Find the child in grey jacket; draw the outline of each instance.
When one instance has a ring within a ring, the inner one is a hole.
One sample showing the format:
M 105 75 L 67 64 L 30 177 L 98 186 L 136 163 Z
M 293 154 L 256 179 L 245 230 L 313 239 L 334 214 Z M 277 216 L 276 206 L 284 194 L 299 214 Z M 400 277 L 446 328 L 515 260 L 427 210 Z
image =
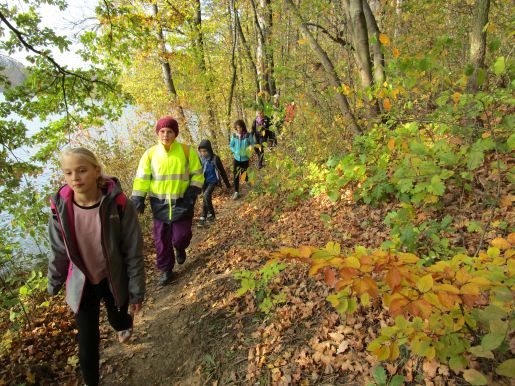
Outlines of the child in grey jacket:
M 48 292 L 52 295 L 56 295 L 66 281 L 66 301 L 75 313 L 78 330 L 79 360 L 85 383 L 90 386 L 99 385 L 99 345 L 100 341 L 99 322 L 100 303 L 102 299 L 106 306 L 109 323 L 118 331 L 118 339 L 123 343 L 131 337 L 133 321 L 131 314 L 140 312 L 145 291 L 144 265 L 141 233 L 136 210 L 132 202 L 126 198 L 116 179 L 102 176 L 100 165 L 92 152 L 83 148 L 74 148 L 62 152 L 61 165 L 66 183 L 51 200 L 52 211 L 49 224 L 49 231 L 52 255 L 49 259 L 48 274 Z

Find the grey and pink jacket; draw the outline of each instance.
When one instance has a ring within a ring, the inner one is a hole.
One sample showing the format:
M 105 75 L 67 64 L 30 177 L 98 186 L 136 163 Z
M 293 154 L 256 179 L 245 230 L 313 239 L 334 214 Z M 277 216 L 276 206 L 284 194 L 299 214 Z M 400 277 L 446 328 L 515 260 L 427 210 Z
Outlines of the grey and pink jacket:
M 106 260 L 108 282 L 117 306 L 120 307 L 128 303 L 133 304 L 141 303 L 144 297 L 145 287 L 143 244 L 137 213 L 133 203 L 123 193 L 116 178 L 106 178 L 105 196 L 100 207 L 102 246 Z M 73 203 L 73 190 L 66 184 L 50 199 L 52 211 L 49 223 L 49 232 L 51 248 L 53 252 L 49 258 L 48 275 L 48 292 L 52 295 L 56 295 L 66 281 L 66 301 L 73 311 L 77 314 L 81 302 L 83 290 L 87 279 L 85 267 L 77 245 L 77 237 L 81 237 L 75 233 Z

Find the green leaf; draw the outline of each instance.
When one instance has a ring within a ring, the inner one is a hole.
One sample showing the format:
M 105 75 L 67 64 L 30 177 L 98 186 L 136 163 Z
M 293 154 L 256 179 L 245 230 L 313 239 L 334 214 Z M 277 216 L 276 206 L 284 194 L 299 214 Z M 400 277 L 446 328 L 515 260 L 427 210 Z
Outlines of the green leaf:
M 482 86 L 483 85 L 485 80 L 486 80 L 486 73 L 485 69 L 481 68 L 479 68 L 477 72 L 477 77 L 476 81 L 478 86 Z
M 29 291 L 27 287 L 25 286 L 21 286 L 19 289 L 20 296 L 21 295 L 27 295 Z
M 332 202 L 336 202 L 339 199 L 340 195 L 338 191 L 331 191 L 327 194 L 329 198 Z
M 493 52 L 497 50 L 501 45 L 501 43 L 500 39 L 496 38 L 494 38 L 494 39 L 490 41 L 489 46 L 490 51 Z
M 476 346 L 470 347 L 469 352 L 476 356 L 476 357 L 480 357 L 485 358 L 494 359 L 494 356 L 492 352 L 488 350 L 483 350 L 485 349 L 481 346 L 480 345 Z
M 327 222 L 331 221 L 331 216 L 327 214 L 323 213 L 320 216 L 321 221 L 325 222 L 323 223 L 329 223 Z
M 508 329 L 508 321 L 504 321 L 499 319 L 495 319 L 490 321 L 490 332 L 493 333 L 501 334 L 506 335 L 506 333 Z
M 502 56 L 497 58 L 495 63 L 493 65 L 493 70 L 495 74 L 499 76 L 500 75 L 504 73 L 505 69 L 505 60 L 504 56 Z
M 495 372 L 500 375 L 512 378 L 515 378 L 515 358 L 514 358 L 506 360 L 502 363 L 496 368 Z
M 469 221 L 468 225 L 467 226 L 467 231 L 470 233 L 474 232 L 478 232 L 482 230 L 482 226 L 481 222 L 473 220 L 474 221 Z
M 468 63 L 465 68 L 465 70 L 464 72 L 466 76 L 470 76 L 472 75 L 474 71 L 474 67 L 473 64 L 469 63 Z
M 404 377 L 404 376 L 399 375 L 395 375 L 390 381 L 389 386 L 399 386 L 403 385 L 405 380 Z
M 482 150 L 478 149 L 473 149 L 469 152 L 469 156 L 467 162 L 467 166 L 469 170 L 473 170 L 480 166 L 483 163 L 484 159 L 484 153 Z
M 514 150 L 515 148 L 515 133 L 513 134 L 511 134 L 507 141 L 507 143 L 509 150 Z
M 382 366 L 378 365 L 374 367 L 372 372 L 375 379 L 379 384 L 385 385 L 387 380 L 387 374 L 385 370 Z
M 493 350 L 497 348 L 501 345 L 505 338 L 505 334 L 503 333 L 492 333 L 494 332 L 487 334 L 482 338 L 481 343 L 482 348 L 486 351 L 488 351 Z
M 487 385 L 488 383 L 487 379 L 483 374 L 478 371 L 474 369 L 468 369 L 463 372 L 463 376 L 466 381 L 473 385 Z
M 404 385 L 404 377 L 401 375 L 394 375 L 392 379 L 390 381 L 389 386 L 399 386 Z
M 428 190 L 436 195 L 441 196 L 445 191 L 445 185 L 441 180 L 440 176 L 436 175 L 432 177 L 431 182 L 430 189 L 428 189 Z
M 463 369 L 467 364 L 467 362 L 465 358 L 461 355 L 454 355 L 456 356 L 452 356 L 449 361 L 449 366 L 452 370 L 457 371 Z

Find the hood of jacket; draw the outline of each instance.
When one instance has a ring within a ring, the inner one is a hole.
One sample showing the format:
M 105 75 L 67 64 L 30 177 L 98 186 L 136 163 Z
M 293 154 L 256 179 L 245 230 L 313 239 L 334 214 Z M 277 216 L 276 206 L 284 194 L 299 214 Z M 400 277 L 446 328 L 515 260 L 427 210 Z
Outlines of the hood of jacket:
M 209 154 L 209 158 L 212 158 L 214 154 L 211 143 L 210 141 L 206 139 L 201 141 L 198 147 L 198 150 L 203 149 L 207 150 Z

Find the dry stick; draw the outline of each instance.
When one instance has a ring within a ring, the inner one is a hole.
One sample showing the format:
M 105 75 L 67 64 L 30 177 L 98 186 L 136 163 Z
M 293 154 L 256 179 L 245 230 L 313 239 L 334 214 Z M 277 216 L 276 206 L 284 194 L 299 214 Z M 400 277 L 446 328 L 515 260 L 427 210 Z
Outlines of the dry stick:
M 499 204 L 502 178 L 501 177 L 500 162 L 498 150 L 497 146 L 497 142 L 494 135 L 489 117 L 485 110 L 485 114 L 487 117 L 488 122 L 488 127 L 491 131 L 491 135 L 494 141 L 498 172 L 498 181 L 497 185 L 496 198 L 494 202 L 491 207 L 490 217 L 483 230 L 481 237 L 480 242 L 473 256 L 476 257 L 481 249 L 484 243 L 484 239 L 492 221 L 495 214 L 495 210 Z M 483 103 L 484 108 L 486 108 Z

